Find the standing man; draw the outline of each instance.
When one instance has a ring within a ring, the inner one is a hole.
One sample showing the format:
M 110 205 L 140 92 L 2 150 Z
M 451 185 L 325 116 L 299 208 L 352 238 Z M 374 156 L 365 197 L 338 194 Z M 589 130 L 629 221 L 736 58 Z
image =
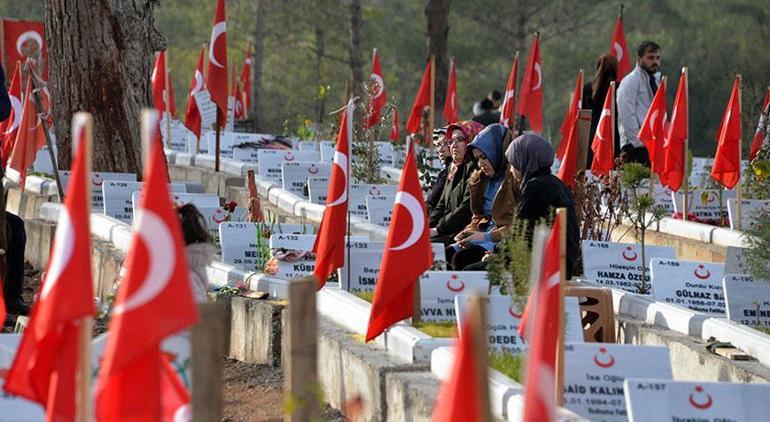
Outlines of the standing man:
M 638 57 L 636 66 L 633 71 L 624 77 L 617 92 L 618 124 L 620 139 L 621 154 L 625 154 L 626 162 L 635 162 L 650 166 L 649 154 L 642 141 L 638 137 L 638 133 L 660 82 L 661 47 L 653 41 L 644 41 L 639 46 L 637 52 Z

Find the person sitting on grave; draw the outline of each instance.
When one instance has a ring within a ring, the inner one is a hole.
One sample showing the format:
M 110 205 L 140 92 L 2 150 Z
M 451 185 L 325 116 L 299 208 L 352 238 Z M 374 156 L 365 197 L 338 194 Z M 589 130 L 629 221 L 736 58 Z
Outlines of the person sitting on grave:
M 189 203 L 177 208 L 177 212 L 179 217 L 186 248 L 185 247 L 189 269 L 190 281 L 193 294 L 195 301 L 199 303 L 207 301 L 207 292 L 209 283 L 206 268 L 213 260 L 216 250 L 213 244 L 213 240 L 207 226 L 204 218 L 195 206 Z
M 513 140 L 506 150 L 506 161 L 510 163 L 510 172 L 514 179 L 517 186 L 516 211 L 518 221 L 526 222 L 527 237 L 531 239 L 535 225 L 552 219 L 556 208 L 567 208 L 567 228 L 566 279 L 571 278 L 577 259 L 580 255 L 580 237 L 573 196 L 569 188 L 557 177 L 551 173 L 551 167 L 553 163 L 555 154 L 553 146 L 543 137 L 534 133 L 526 133 Z
M 432 139 L 436 149 L 437 156 L 444 166 L 438 174 L 431 187 L 426 200 L 426 206 L 428 209 L 428 214 L 435 207 L 439 200 L 443 191 L 451 158 L 449 152 L 449 148 L 445 138 L 447 129 L 446 127 L 442 127 L 433 129 Z
M 454 242 L 454 237 L 470 222 L 472 215 L 470 208 L 470 192 L 468 188 L 468 182 L 476 167 L 470 153 L 467 153 L 467 146 L 484 127 L 479 123 L 474 121 L 465 121 L 449 125 L 446 130 L 446 137 L 450 152 L 450 162 L 445 185 L 437 204 L 432 209 L 429 215 L 429 219 L 431 242 L 442 243 L 446 246 Z
M 504 125 L 492 124 L 480 132 L 468 146 L 478 166 L 469 179 L 468 186 L 472 216 L 470 223 L 454 238 L 456 242 L 446 247 L 446 258 L 450 268 L 459 271 L 471 264 L 479 262 L 502 238 L 513 217 L 515 206 L 515 194 L 512 174 L 508 171 L 508 163 L 504 155 L 505 148 L 511 140 L 512 134 Z

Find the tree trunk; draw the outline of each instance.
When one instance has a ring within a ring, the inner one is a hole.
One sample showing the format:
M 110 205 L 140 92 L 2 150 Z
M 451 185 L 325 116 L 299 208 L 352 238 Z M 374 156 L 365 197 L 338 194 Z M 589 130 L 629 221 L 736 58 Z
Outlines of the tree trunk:
M 263 60 L 264 42 L 264 25 L 267 6 L 267 0 L 255 0 L 255 13 L 256 15 L 254 37 L 254 47 L 252 59 L 252 66 L 253 80 L 250 94 L 252 102 L 252 110 L 249 111 L 252 118 L 253 131 L 261 134 L 264 117 L 261 104 Z
M 361 34 L 362 19 L 361 10 L 361 0 L 350 0 L 349 4 L 350 16 L 350 28 L 349 33 L 350 47 L 350 64 L 352 80 L 352 93 L 353 97 L 358 97 L 358 104 L 366 104 L 366 101 L 363 84 L 364 82 Z M 358 127 L 356 132 L 360 134 L 363 112 L 363 107 L 357 107 L 355 111 L 354 121 Z
M 46 14 L 45 19 L 51 74 L 50 89 L 52 97 L 60 167 L 69 168 L 71 159 L 70 124 L 74 112 L 83 111 L 93 114 L 94 145 L 93 164 L 94 171 L 127 172 L 141 173 L 140 110 L 151 105 L 150 80 L 152 53 L 165 48 L 165 39 L 155 28 L 153 12 L 159 0 L 46 0 Z
M 429 54 L 435 57 L 435 66 L 436 70 L 435 81 L 435 107 L 434 114 L 438 119 L 442 114 L 438 111 L 443 109 L 445 99 L 449 68 L 447 50 L 449 29 L 448 20 L 451 0 L 428 0 L 425 10 L 427 21 L 427 29 Z
M 315 89 L 316 93 L 316 102 L 315 106 L 316 110 L 316 120 L 319 127 L 323 123 L 323 119 L 325 114 L 325 89 L 324 91 L 324 95 L 321 94 L 321 87 L 325 87 L 322 71 L 323 58 L 325 53 L 324 32 L 319 23 L 316 22 L 314 27 L 315 41 L 315 73 L 316 85 Z

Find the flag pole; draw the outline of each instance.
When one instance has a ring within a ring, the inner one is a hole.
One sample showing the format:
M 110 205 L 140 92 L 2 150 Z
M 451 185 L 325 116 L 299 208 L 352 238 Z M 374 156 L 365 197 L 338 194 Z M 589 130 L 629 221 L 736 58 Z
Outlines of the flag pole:
M 45 121 L 40 115 L 44 112 L 42 102 L 38 90 L 36 73 L 32 71 L 32 66 L 29 66 L 33 88 L 32 95 L 39 114 L 38 117 L 42 126 L 48 151 L 49 158 L 51 162 L 54 175 L 60 200 L 63 204 L 64 198 L 64 193 L 59 171 L 58 161 L 53 148 L 53 143 L 50 136 L 49 130 Z M 18 61 L 16 65 L 20 65 Z
M 427 138 L 426 141 L 430 144 L 431 157 L 432 161 L 434 146 L 432 136 L 435 123 L 435 56 L 431 54 L 430 61 L 430 83 L 430 107 Z
M 203 81 L 207 81 L 206 75 L 208 67 L 208 54 L 206 54 L 207 48 L 206 43 L 202 43 L 202 48 L 204 53 L 203 56 L 203 63 L 202 74 L 201 76 Z M 200 151 L 200 136 L 196 137 L 195 155 L 198 155 Z M 199 112 L 200 114 L 200 109 Z
M 469 381 L 474 384 L 474 390 L 479 404 L 477 420 L 482 421 L 488 421 L 492 420 L 490 413 L 489 392 L 488 363 L 489 350 L 487 336 L 486 337 L 488 323 L 485 297 L 478 294 L 474 294 L 470 298 L 469 304 L 470 332 L 466 333 L 460 333 L 460 336 L 470 336 L 472 351 L 473 349 L 472 357 L 476 370 L 474 371 L 475 379 Z
M 558 208 L 555 216 L 558 220 L 560 232 L 559 233 L 559 275 L 560 279 L 559 284 L 559 302 L 558 306 L 559 314 L 558 320 L 559 324 L 559 330 L 557 342 L 556 361 L 557 370 L 555 386 L 556 390 L 557 406 L 563 406 L 564 364 L 564 348 L 565 326 L 564 299 L 566 280 L 566 226 L 567 224 L 565 208 Z
M 164 99 L 165 103 L 164 106 L 166 117 L 166 147 L 171 148 L 171 101 L 170 84 L 169 54 L 168 50 L 163 52 L 164 56 L 164 78 L 165 82 L 164 93 Z
M 738 139 L 738 168 L 739 166 L 738 175 L 739 175 L 736 188 L 736 211 L 737 217 L 735 226 L 737 230 L 742 230 L 742 185 L 741 181 L 742 175 L 741 167 L 742 149 L 742 132 Z M 736 75 L 738 90 L 738 106 L 739 116 L 742 116 L 742 77 L 740 73 Z
M 625 5 L 622 3 L 620 5 L 620 12 L 619 16 L 622 22 L 624 14 L 624 9 Z
M 683 220 L 688 221 L 689 199 L 689 182 L 688 167 L 689 135 L 689 88 L 688 90 L 689 82 L 688 68 L 686 66 L 682 68 L 682 72 L 684 75 L 685 86 L 684 88 L 686 108 L 685 119 L 685 124 L 688 126 L 686 131 L 687 135 L 684 140 L 683 169 L 684 167 L 683 176 L 683 180 L 682 180 L 684 189 L 683 204 Z
M 91 367 L 92 353 L 91 346 L 93 327 L 93 316 L 85 316 L 80 321 L 78 344 L 79 348 L 77 367 L 78 374 L 76 392 L 77 408 L 77 422 L 87 422 L 91 421 L 92 412 L 91 405 Z M 92 153 L 93 123 L 92 116 L 87 113 L 76 113 L 75 119 L 83 119 L 86 133 L 85 143 L 79 147 L 85 148 L 85 165 L 86 175 L 90 175 L 92 167 Z M 91 206 L 91 183 L 86 183 L 86 205 L 89 210 Z M 78 141 L 73 138 L 72 145 L 77 145 Z M 74 129 L 71 135 L 74 136 Z
M 651 161 L 650 166 L 650 174 L 648 190 L 650 197 L 654 199 L 654 186 L 656 179 L 656 173 L 652 170 L 656 170 L 656 169 L 652 160 L 656 157 L 650 157 Z M 661 83 L 658 89 L 667 89 L 667 76 L 661 76 Z M 655 152 L 655 156 L 660 153 L 656 148 Z M 665 116 L 660 118 L 665 120 Z M 666 121 L 662 120 L 662 124 Z M 657 140 L 653 141 L 657 143 Z

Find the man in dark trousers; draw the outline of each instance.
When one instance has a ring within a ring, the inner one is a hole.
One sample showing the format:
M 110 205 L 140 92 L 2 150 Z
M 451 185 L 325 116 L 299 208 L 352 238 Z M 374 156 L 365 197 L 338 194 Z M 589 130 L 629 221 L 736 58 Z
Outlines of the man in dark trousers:
M 3 278 L 3 292 L 8 313 L 27 315 L 29 311 L 29 307 L 24 301 L 22 297 L 24 278 L 24 255 L 26 243 L 26 234 L 23 220 L 17 216 L 6 211 L 5 215 L 6 233 L 6 271 Z M 4 121 L 9 118 L 11 110 L 11 104 L 6 85 L 5 72 L 0 64 L 0 122 Z M 0 181 L 4 176 L 4 169 L 0 165 Z

